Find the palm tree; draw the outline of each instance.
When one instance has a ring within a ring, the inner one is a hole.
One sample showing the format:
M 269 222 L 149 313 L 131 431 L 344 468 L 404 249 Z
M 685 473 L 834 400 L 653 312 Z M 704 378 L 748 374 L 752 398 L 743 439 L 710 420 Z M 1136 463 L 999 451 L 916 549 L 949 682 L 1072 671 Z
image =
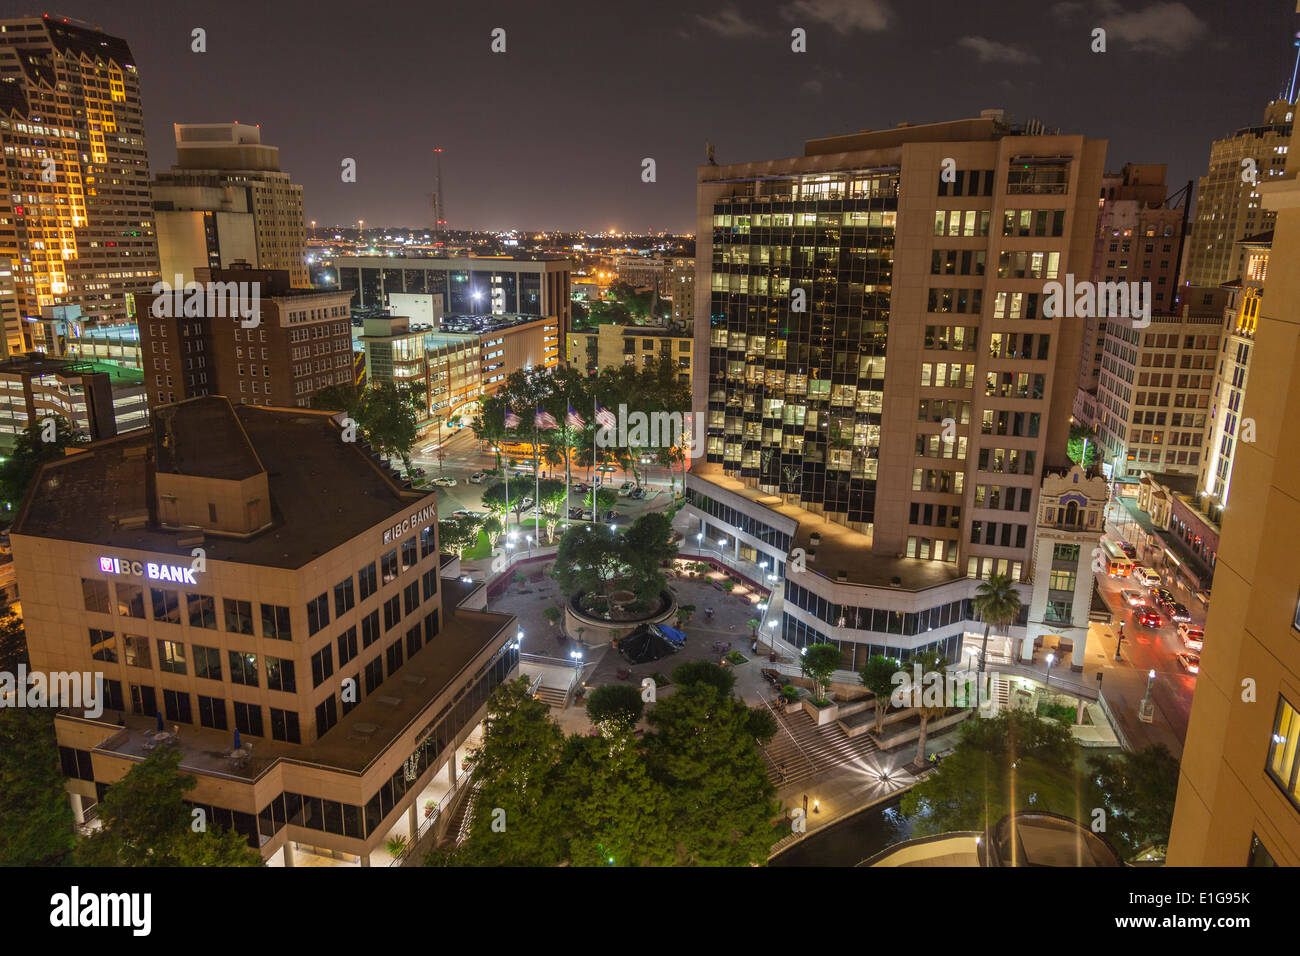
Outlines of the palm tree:
M 920 716 L 920 730 L 916 755 L 913 762 L 914 769 L 921 770 L 926 767 L 925 748 L 929 720 L 943 717 L 947 710 L 946 703 L 941 695 L 939 706 L 926 704 L 922 688 L 917 688 L 915 692 L 918 696 L 916 708 Z M 920 656 L 919 660 L 924 678 L 931 673 L 937 673 L 942 693 L 946 695 L 945 674 L 946 668 L 944 658 L 935 651 Z
M 1022 605 L 1018 590 L 1014 586 L 1009 575 L 994 573 L 977 587 L 977 594 L 972 603 L 986 625 L 982 642 L 979 667 L 980 674 L 984 671 L 989 634 L 992 626 L 1004 627 L 1015 621 L 1021 612 Z

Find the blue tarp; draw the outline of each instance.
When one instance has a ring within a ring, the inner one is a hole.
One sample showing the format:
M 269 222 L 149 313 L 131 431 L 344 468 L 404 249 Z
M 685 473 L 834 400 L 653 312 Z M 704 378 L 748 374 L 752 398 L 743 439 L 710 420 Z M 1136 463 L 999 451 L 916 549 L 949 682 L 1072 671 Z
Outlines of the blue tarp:
M 679 645 L 684 644 L 687 636 L 684 632 L 661 624 L 656 626 L 664 637 L 673 643 Z

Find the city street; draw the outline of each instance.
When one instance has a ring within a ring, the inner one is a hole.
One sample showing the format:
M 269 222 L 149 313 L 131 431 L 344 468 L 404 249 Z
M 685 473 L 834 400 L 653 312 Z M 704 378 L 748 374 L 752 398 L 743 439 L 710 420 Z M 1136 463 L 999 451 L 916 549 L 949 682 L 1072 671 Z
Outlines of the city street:
M 1147 674 L 1154 669 L 1156 677 L 1151 689 L 1152 698 L 1180 741 L 1185 740 L 1196 678 L 1181 666 L 1176 655 L 1187 649 L 1168 614 L 1155 604 L 1154 597 L 1146 586 L 1131 578 L 1117 578 L 1102 572 L 1096 574 L 1098 591 L 1113 615 L 1113 624 L 1108 628 L 1093 625 L 1094 634 L 1101 630 L 1117 637 L 1120 624 L 1125 624 L 1121 652 L 1122 664 L 1113 661 L 1113 641 L 1106 646 L 1110 657 L 1106 670 L 1108 678 L 1127 665 L 1144 685 Z M 1204 627 L 1207 608 L 1171 575 L 1154 568 L 1163 578 L 1160 586 L 1168 588 L 1187 609 L 1194 625 Z M 1138 623 L 1137 617 L 1142 608 L 1130 608 L 1119 593 L 1126 589 L 1136 591 L 1160 614 L 1164 622 L 1161 627 L 1147 628 Z M 1127 539 L 1120 528 L 1109 526 L 1108 533 L 1113 539 Z M 1108 690 L 1115 684 L 1113 679 L 1107 686 Z

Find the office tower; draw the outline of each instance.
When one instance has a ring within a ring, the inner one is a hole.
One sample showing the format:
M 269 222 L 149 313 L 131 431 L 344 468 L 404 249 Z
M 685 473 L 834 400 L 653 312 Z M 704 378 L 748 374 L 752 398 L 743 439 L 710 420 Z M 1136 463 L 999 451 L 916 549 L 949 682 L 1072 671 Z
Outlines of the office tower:
M 603 323 L 590 330 L 571 333 L 568 337 L 567 363 L 594 376 L 600 368 L 613 369 L 628 365 L 643 369 L 652 360 L 673 365 L 677 370 L 677 381 L 688 386 L 692 381 L 694 339 L 685 331 L 644 326 L 628 326 L 611 323 Z
M 1242 415 L 1255 421 L 1255 440 L 1239 442 L 1232 474 L 1232 498 L 1223 527 L 1198 679 L 1181 766 L 1179 788 L 1167 858 L 1169 866 L 1300 865 L 1300 594 L 1300 566 L 1294 558 L 1294 543 L 1300 535 L 1300 471 L 1292 424 L 1300 418 L 1300 246 L 1300 184 L 1293 171 L 1284 179 L 1261 185 L 1264 206 L 1275 218 L 1270 265 L 1256 317 L 1255 346 Z
M 1185 250 L 1184 284 L 1211 287 L 1239 278 L 1242 273 L 1242 253 L 1235 243 L 1242 238 L 1267 231 L 1271 226 L 1274 214 L 1261 205 L 1258 187 L 1282 175 L 1285 171 L 1293 127 L 1294 97 L 1269 102 L 1260 125 L 1242 128 L 1212 144 L 1207 174 L 1198 179 L 1196 206 Z M 1255 174 L 1253 183 L 1246 180 L 1252 168 Z
M 1110 478 L 1126 478 L 1149 472 L 1197 475 L 1204 455 L 1203 440 L 1223 332 L 1223 313 L 1228 297 L 1226 290 L 1184 287 L 1178 314 L 1152 314 L 1150 324 L 1138 329 L 1130 320 L 1108 322 L 1103 337 L 1104 359 L 1097 394 L 1095 426 L 1103 466 Z
M 1251 360 L 1255 350 L 1255 337 L 1273 236 L 1272 230 L 1257 236 L 1246 237 L 1240 244 L 1244 251 L 1245 269 L 1241 280 L 1224 285 L 1229 297 L 1225 310 L 1220 357 L 1213 385 L 1199 488 L 1200 505 L 1212 520 L 1219 521 L 1229 502 L 1233 465 L 1239 440 L 1254 440 L 1255 424 L 1243 422 L 1242 411 L 1249 380 Z
M 215 293 L 187 315 L 181 306 L 198 300 L 164 292 L 165 308 L 153 309 L 154 295 L 147 298 L 140 323 L 141 360 L 151 408 L 202 395 L 226 395 L 236 404 L 309 407 L 314 394 L 324 388 L 353 382 L 353 364 L 349 293 L 292 288 L 288 271 L 258 270 L 240 263 L 227 270 L 198 270 L 198 280 Z M 247 319 L 235 312 L 240 308 L 252 309 L 252 298 L 239 290 L 257 290 L 257 314 Z M 217 294 L 217 283 L 234 291 L 234 298 Z
M 47 16 L 0 20 L 0 168 L 9 185 L 0 197 L 0 294 L 5 352 L 30 350 L 33 346 L 23 320 L 50 305 L 78 305 L 88 325 L 122 323 L 137 317 L 137 298 L 158 280 L 158 264 L 138 72 L 126 42 L 92 27 Z
M 971 119 L 832 137 L 808 142 L 802 157 L 699 169 L 695 354 L 702 370 L 694 377 L 695 407 L 707 413 L 707 451 L 688 475 L 688 513 L 700 521 L 697 542 L 721 540 L 735 559 L 786 575 L 791 546 L 808 567 L 787 577 L 783 634 L 794 647 L 826 639 L 841 645 L 846 666 L 860 667 L 868 654 L 886 648 L 904 656 L 933 645 L 955 660 L 977 580 L 997 571 L 1027 584 L 1037 492 L 1045 468 L 1064 465 L 1083 323 L 1069 308 L 1046 317 L 1047 283 L 1090 273 L 1105 142 L 1014 127 L 996 109 Z
M 54 719 L 68 790 L 78 824 L 94 826 L 95 803 L 163 739 L 181 751 L 180 769 L 197 781 L 185 797 L 210 823 L 241 832 L 271 865 L 389 864 L 388 840 L 416 837 L 425 818 L 418 809 L 455 791 L 464 742 L 482 718 L 489 692 L 514 671 L 518 657 L 514 617 L 469 609 L 472 591 L 453 578 L 440 580 L 436 495 L 396 484 L 362 445 L 344 440 L 336 415 L 232 405 L 226 398 L 204 397 L 156 409 L 154 429 L 93 444 L 83 452 L 43 465 L 15 519 L 12 542 L 33 671 L 101 674 L 104 713 L 65 706 Z
M 441 299 L 442 315 L 489 315 L 551 317 L 558 320 L 560 336 L 566 336 L 572 327 L 571 288 L 572 262 L 562 257 L 477 257 L 427 258 L 379 256 L 339 256 L 332 260 L 339 289 L 354 293 L 352 306 L 366 310 L 384 309 L 390 306 L 389 296 L 394 293 L 430 295 Z
M 1095 281 L 1151 282 L 1151 301 L 1153 312 L 1170 313 L 1176 296 L 1185 220 L 1190 199 L 1184 190 L 1180 205 L 1167 192 L 1165 164 L 1129 164 L 1118 173 L 1107 173 L 1103 178 L 1091 277 Z M 1085 317 L 1075 418 L 1085 424 L 1092 424 L 1103 351 L 1106 317 Z
M 693 335 L 695 312 L 695 264 L 693 259 L 685 258 L 674 258 L 666 269 L 667 277 L 664 292 L 670 296 L 672 301 L 671 322 L 689 336 Z
M 666 269 L 672 264 L 658 257 L 652 256 L 623 255 L 616 257 L 614 265 L 618 281 L 630 285 L 634 288 L 654 289 L 662 287 Z
M 479 396 L 484 395 L 480 368 L 483 351 L 480 336 L 471 334 L 445 335 L 426 329 L 413 329 L 408 317 L 379 315 L 365 317 L 360 342 L 365 356 L 366 380 L 373 385 L 396 383 L 423 389 L 424 411 L 416 423 L 421 432 L 446 427 L 451 419 L 463 415 L 466 422 L 477 414 Z
M 174 124 L 178 164 L 155 177 L 153 188 L 162 278 L 173 285 L 177 274 L 193 282 L 197 268 L 229 268 L 237 259 L 266 270 L 288 270 L 293 288 L 309 288 L 302 189 L 280 167 L 278 148 L 261 143 L 260 127 L 237 124 Z

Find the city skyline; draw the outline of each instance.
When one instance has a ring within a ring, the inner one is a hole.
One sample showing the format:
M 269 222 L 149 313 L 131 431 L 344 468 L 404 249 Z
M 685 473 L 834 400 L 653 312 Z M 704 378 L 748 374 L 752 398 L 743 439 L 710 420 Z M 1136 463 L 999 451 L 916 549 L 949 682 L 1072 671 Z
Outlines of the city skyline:
M 151 170 L 165 170 L 176 161 L 170 124 L 240 122 L 260 125 L 303 190 L 307 219 L 321 224 L 432 225 L 433 149 L 441 146 L 446 217 L 452 230 L 692 232 L 695 172 L 712 141 L 720 164 L 755 155 L 797 156 L 805 138 L 978 115 L 981 109 L 1002 108 L 1013 118 L 1109 141 L 1107 169 L 1129 162 L 1168 163 L 1170 192 L 1204 173 L 1206 143 L 1258 121 L 1259 107 L 1284 89 L 1295 66 L 1288 38 L 1298 24 L 1291 4 L 1272 2 L 1250 19 L 1203 0 L 1142 5 L 1132 2 L 1006 3 L 993 9 L 951 4 L 904 5 L 895 0 L 797 0 L 740 6 L 719 0 L 702 7 L 677 4 L 614 11 L 590 2 L 543 8 L 505 7 L 444 23 L 418 5 L 340 30 L 357 12 L 334 1 L 303 10 L 257 7 L 242 2 L 164 7 L 140 23 L 118 6 L 76 1 L 50 15 L 76 17 L 129 40 L 140 70 Z M 631 58 L 623 43 L 592 44 L 593 36 L 634 36 L 650 56 Z M 1106 54 L 1091 53 L 1091 29 L 1100 24 L 1109 31 Z M 793 28 L 806 29 L 808 53 L 791 52 Z M 656 183 L 640 181 L 644 158 L 656 160 Z M 341 181 L 341 162 L 357 160 L 356 183 Z M 493 53 L 491 31 L 505 29 L 505 53 Z M 206 53 L 191 52 L 195 28 L 204 29 Z M 736 79 L 748 86 L 747 96 L 727 98 Z M 1243 46 L 1257 53 L 1247 59 L 1232 54 Z M 412 94 L 429 108 L 411 110 Z M 529 93 L 545 87 L 545 104 Z

